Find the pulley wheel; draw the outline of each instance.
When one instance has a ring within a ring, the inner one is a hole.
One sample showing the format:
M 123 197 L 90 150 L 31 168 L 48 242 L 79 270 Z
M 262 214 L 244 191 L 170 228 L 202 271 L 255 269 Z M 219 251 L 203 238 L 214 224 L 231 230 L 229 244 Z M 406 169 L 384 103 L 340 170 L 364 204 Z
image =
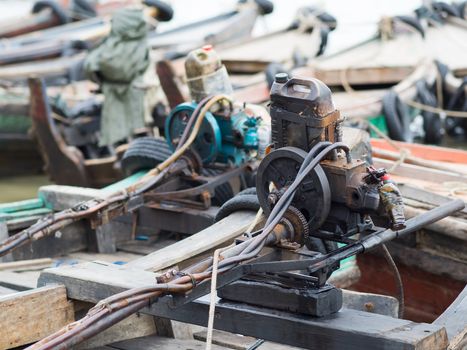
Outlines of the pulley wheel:
M 197 135 L 191 147 L 193 149 L 198 153 L 203 163 L 206 164 L 214 161 L 220 151 L 221 145 L 221 132 L 218 124 L 214 116 L 209 112 L 207 112 L 201 125 Z M 195 105 L 185 103 L 176 107 L 166 119 L 165 130 L 165 136 L 170 147 L 174 152 L 192 114 L 195 109 Z
M 264 212 L 269 214 L 278 198 L 292 183 L 296 178 L 301 165 L 308 153 L 296 147 L 284 147 L 273 151 L 266 156 L 261 162 L 258 168 L 256 184 L 259 202 Z M 306 218 L 310 231 L 316 230 L 323 224 L 329 213 L 331 204 L 331 193 L 328 180 L 321 166 L 318 164 L 305 178 L 295 193 L 292 205 L 300 211 Z M 267 199 L 271 194 L 272 199 Z M 269 190 L 273 187 L 272 191 Z

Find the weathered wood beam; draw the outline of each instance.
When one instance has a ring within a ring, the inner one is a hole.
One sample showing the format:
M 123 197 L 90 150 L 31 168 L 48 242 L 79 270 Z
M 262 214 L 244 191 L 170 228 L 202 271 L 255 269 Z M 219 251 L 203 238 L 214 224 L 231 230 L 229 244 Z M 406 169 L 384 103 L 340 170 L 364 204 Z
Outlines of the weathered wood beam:
M 219 246 L 230 242 L 245 231 L 254 219 L 255 213 L 251 211 L 241 211 L 231 214 L 226 218 L 191 236 L 178 242 L 141 258 L 128 263 L 126 266 L 130 268 L 155 271 L 159 271 L 176 264 L 187 259 L 203 253 Z
M 21 292 L 0 297 L 0 349 L 8 349 L 37 341 L 51 334 L 74 320 L 74 315 L 73 304 L 67 300 L 66 290 L 64 286 L 48 286 L 29 291 Z

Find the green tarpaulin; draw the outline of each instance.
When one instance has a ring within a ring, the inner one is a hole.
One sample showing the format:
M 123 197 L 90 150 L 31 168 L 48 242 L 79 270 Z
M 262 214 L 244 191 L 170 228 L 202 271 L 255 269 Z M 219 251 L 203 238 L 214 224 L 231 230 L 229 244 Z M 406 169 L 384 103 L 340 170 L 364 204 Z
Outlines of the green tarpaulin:
M 100 84 L 105 97 L 101 123 L 101 145 L 111 145 L 118 141 L 123 140 L 131 136 L 134 130 L 144 127 L 144 91 L 134 86 L 139 82 L 149 64 L 149 52 L 146 41 L 147 26 L 141 9 L 122 9 L 115 13 L 112 19 L 112 27 L 110 35 L 95 49 L 89 54 L 85 62 L 85 71 L 90 79 Z

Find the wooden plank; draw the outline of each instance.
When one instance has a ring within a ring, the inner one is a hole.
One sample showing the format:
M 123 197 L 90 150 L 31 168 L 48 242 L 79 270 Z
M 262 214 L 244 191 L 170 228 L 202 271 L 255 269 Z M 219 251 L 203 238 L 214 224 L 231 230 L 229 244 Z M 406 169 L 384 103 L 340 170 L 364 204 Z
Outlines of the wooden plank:
M 140 287 L 154 285 L 157 274 L 151 272 L 138 269 L 130 268 L 124 265 L 119 265 L 98 261 L 93 262 L 47 269 L 42 272 L 38 281 L 38 286 L 43 286 L 49 284 L 64 284 L 67 288 L 69 298 L 94 303 L 109 296 L 133 287 Z
M 50 267 L 53 261 L 49 258 L 42 258 L 40 259 L 34 259 L 18 261 L 6 262 L 0 263 L 0 271 L 6 270 L 15 271 L 42 269 L 46 267 Z
M 438 183 L 451 181 L 454 182 L 465 182 L 467 178 L 455 174 L 442 171 L 434 169 L 430 169 L 410 164 L 406 164 L 402 163 L 391 173 L 394 175 L 400 176 L 408 178 L 421 179 L 428 179 L 433 182 L 438 182 Z M 383 167 L 388 169 L 392 167 L 395 162 L 379 158 L 373 158 L 375 168 L 376 167 Z
M 19 273 L 10 271 L 0 271 L 0 286 L 14 289 L 23 291 L 33 289 L 37 286 L 37 281 L 39 277 L 40 273 L 39 271 L 31 271 Z
M 236 303 L 217 303 L 215 328 L 231 332 L 262 338 L 266 338 L 270 341 L 286 343 L 290 345 L 318 349 L 325 347 L 332 348 L 360 349 L 364 348 L 379 349 L 402 349 L 445 348 L 447 344 L 447 336 L 443 327 L 427 324 L 420 324 L 405 320 L 353 310 L 345 309 L 324 318 L 312 318 L 301 315 L 277 311 L 270 313 L 263 309 Z M 48 269 L 41 274 L 39 284 L 60 283 L 66 286 L 69 297 L 73 299 L 95 302 L 111 295 L 130 288 L 154 284 L 154 273 L 133 269 L 125 269 L 117 266 L 92 264 L 78 265 L 62 268 Z M 145 308 L 141 311 L 155 316 L 206 326 L 209 304 L 205 297 L 175 309 L 169 305 L 172 299 L 168 297 L 160 299 L 149 308 Z
M 223 331 L 213 330 L 212 339 L 212 343 L 218 345 L 227 347 L 231 349 L 239 350 L 243 350 L 247 349 L 257 341 L 257 339 L 252 337 L 238 335 Z M 208 331 L 204 330 L 193 334 L 195 340 L 206 341 Z
M 22 292 L 0 297 L 0 349 L 7 349 L 37 341 L 56 331 L 74 320 L 74 315 L 73 304 L 67 300 L 66 291 L 65 286 L 49 286 L 30 291 Z
M 112 349 L 127 350 L 133 350 L 137 349 L 142 350 L 157 350 L 161 349 L 168 350 L 204 350 L 206 347 L 206 343 L 200 341 L 194 340 L 183 340 L 154 336 L 145 337 L 129 340 L 124 341 L 109 345 Z M 228 349 L 228 348 L 212 344 L 212 350 L 224 350 Z
M 24 200 L 11 203 L 6 203 L 0 204 L 0 213 L 10 213 L 15 212 L 21 210 L 26 210 L 35 209 L 43 207 L 44 204 L 41 199 L 31 199 L 27 200 Z
M 246 350 L 251 348 L 258 340 L 258 339 L 252 337 L 244 336 L 223 331 L 214 330 L 212 340 L 213 344 L 224 346 L 230 349 L 242 350 Z M 286 345 L 279 344 L 265 341 L 265 342 L 258 346 L 258 349 L 265 350 L 298 350 L 303 348 L 293 347 Z M 206 341 L 207 331 L 203 330 L 204 331 L 198 332 L 193 335 L 196 340 Z
M 427 272 L 442 276 L 443 275 L 448 276 L 453 279 L 460 281 L 467 282 L 467 264 L 434 254 L 431 252 L 413 248 L 409 248 L 394 242 L 389 242 L 387 246 L 391 254 L 396 261 L 401 261 L 404 265 L 417 267 Z
M 450 341 L 449 345 L 448 350 L 465 350 L 467 347 L 467 325 L 455 338 Z
M 349 290 L 342 290 L 343 294 L 343 307 L 351 309 L 375 313 L 392 317 L 396 318 L 398 317 L 399 303 L 397 299 L 393 297 L 384 295 L 369 293 L 358 292 Z
M 452 198 L 428 191 L 424 189 L 415 187 L 408 184 L 402 183 L 397 185 L 401 191 L 404 198 L 410 198 L 417 201 L 428 204 L 432 206 L 438 206 L 446 203 L 452 200 Z M 464 215 L 467 219 L 467 207 L 458 212 L 465 214 Z
M 117 246 L 118 251 L 126 252 L 136 254 L 140 256 L 136 257 L 137 258 L 141 257 L 142 255 L 146 255 L 167 247 L 179 241 L 174 239 L 168 238 L 163 238 L 155 241 L 150 241 L 134 240 L 118 243 Z
M 92 232 L 90 237 L 91 245 L 95 251 L 99 253 L 111 254 L 116 252 L 116 239 L 115 235 L 119 229 L 120 223 L 116 221 L 112 221 L 110 222 L 99 226 Z
M 17 290 L 8 288 L 0 286 L 0 295 L 6 295 L 14 293 L 16 293 L 19 291 Z
M 437 318 L 433 323 L 444 326 L 446 328 L 449 339 L 451 340 L 464 331 L 467 326 L 467 285 L 453 303 L 446 309 L 444 313 Z
M 207 251 L 224 244 L 229 243 L 236 237 L 245 231 L 254 219 L 255 213 L 251 211 L 240 211 L 232 214 L 220 221 L 198 233 L 167 247 L 150 254 L 127 264 L 127 266 L 136 269 L 159 271 L 171 266 L 177 265 L 179 262 Z
M 433 231 L 462 241 L 467 241 L 467 224 L 466 220 L 458 218 L 447 217 L 443 219 L 426 226 L 425 229 Z M 405 212 L 406 218 L 410 218 L 415 217 L 422 214 L 426 212 L 426 210 L 410 207 L 412 206 L 405 206 Z M 467 242 L 465 247 L 467 248 Z
M 270 312 L 266 309 L 244 304 L 224 301 L 216 304 L 216 316 L 214 328 L 240 334 L 246 335 L 309 349 L 376 349 L 443 349 L 447 347 L 447 336 L 444 328 L 436 325 L 415 322 L 364 312 L 346 309 L 322 318 L 307 317 L 303 315 L 279 311 Z M 208 297 L 187 304 L 175 310 L 168 305 L 153 304 L 147 312 L 162 317 L 166 317 L 205 326 L 207 322 L 209 305 Z
M 112 343 L 145 336 L 156 334 L 156 329 L 153 316 L 142 314 L 134 314 L 107 329 L 95 336 L 82 343 L 76 348 L 81 350 L 84 349 L 94 349 L 94 348 Z
M 95 198 L 102 198 L 102 193 L 100 190 L 89 188 L 73 186 L 55 185 L 47 185 L 39 188 L 38 192 L 38 196 L 45 204 L 50 209 L 57 211 L 68 209 L 81 202 Z
M 213 206 L 207 209 L 200 210 L 181 206 L 156 203 L 152 203 L 142 208 L 138 211 L 138 225 L 144 228 L 148 227 L 152 228 L 152 232 L 161 230 L 165 231 L 192 235 L 201 231 L 212 224 L 219 209 L 218 207 Z
M 31 259 L 60 256 L 68 253 L 82 250 L 88 248 L 88 238 L 87 236 L 90 231 L 89 223 L 86 221 L 78 221 L 56 232 L 52 235 L 43 238 L 43 239 L 31 241 L 29 243 L 19 247 L 11 253 L 15 261 Z

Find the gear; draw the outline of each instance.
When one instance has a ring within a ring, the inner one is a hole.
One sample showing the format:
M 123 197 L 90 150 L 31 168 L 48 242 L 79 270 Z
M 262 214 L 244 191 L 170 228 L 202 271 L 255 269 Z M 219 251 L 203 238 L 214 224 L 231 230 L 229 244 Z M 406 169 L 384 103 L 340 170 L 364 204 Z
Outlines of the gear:
M 309 235 L 309 226 L 307 220 L 303 214 L 296 208 L 292 206 L 289 206 L 283 217 L 281 221 L 286 220 L 291 224 L 293 228 L 294 234 L 292 241 L 296 242 L 302 246 L 304 245 L 305 240 Z

